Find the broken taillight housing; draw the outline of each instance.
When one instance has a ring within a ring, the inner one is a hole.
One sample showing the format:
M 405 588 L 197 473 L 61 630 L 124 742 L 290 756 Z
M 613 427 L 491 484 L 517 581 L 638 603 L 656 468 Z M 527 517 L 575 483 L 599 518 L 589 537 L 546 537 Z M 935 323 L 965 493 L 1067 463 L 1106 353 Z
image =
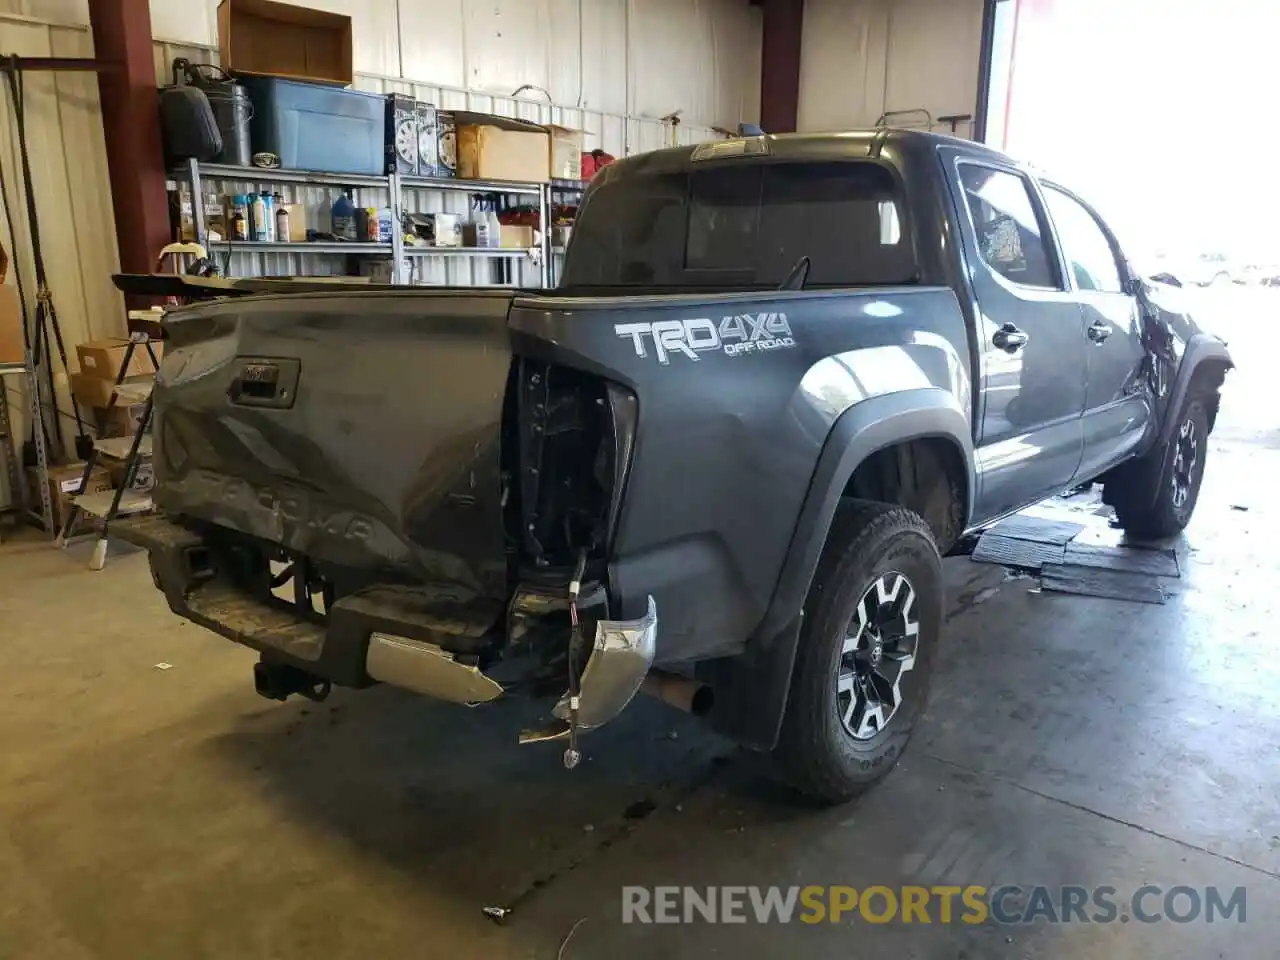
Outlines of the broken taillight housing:
M 541 567 L 571 566 L 578 551 L 584 548 L 592 559 L 606 559 L 617 524 L 635 436 L 637 412 L 636 398 L 628 389 L 591 374 L 561 365 L 522 358 L 516 374 L 516 460 L 512 487 L 518 496 L 519 540 L 522 554 Z

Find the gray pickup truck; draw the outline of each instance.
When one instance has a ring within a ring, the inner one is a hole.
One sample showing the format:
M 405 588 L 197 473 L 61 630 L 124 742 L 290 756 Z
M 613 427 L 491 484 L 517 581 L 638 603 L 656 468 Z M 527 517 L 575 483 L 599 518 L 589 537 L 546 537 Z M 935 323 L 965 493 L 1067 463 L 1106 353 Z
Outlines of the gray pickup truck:
M 705 717 L 716 730 L 772 757 L 783 777 L 813 798 L 840 802 L 885 774 L 901 754 L 924 704 L 943 625 L 941 558 L 967 533 L 1073 485 L 1096 480 L 1126 529 L 1145 538 L 1177 534 L 1194 510 L 1229 354 L 1175 305 L 1181 291 L 1136 277 L 1108 227 L 1081 198 L 994 151 L 963 141 L 909 131 L 753 137 L 648 153 L 609 166 L 588 189 L 556 291 L 341 287 L 281 295 L 234 283 L 217 300 L 171 311 L 155 399 L 156 515 L 119 522 L 112 531 L 149 550 L 154 580 L 176 613 L 257 651 L 256 688 L 271 699 L 383 683 L 470 705 L 521 693 L 548 698 L 547 722 L 519 739 L 567 741 L 566 765 L 578 762 L 577 736 L 614 718 L 641 689 Z

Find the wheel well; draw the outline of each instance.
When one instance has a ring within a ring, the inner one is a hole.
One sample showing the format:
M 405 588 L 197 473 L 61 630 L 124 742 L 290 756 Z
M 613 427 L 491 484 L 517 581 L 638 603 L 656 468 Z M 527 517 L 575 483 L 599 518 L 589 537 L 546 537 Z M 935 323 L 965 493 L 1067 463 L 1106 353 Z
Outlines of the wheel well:
M 1230 362 L 1215 358 L 1203 360 L 1194 369 L 1189 387 L 1189 395 L 1198 394 L 1204 397 L 1207 410 L 1209 431 L 1213 430 L 1215 425 L 1220 403 L 1219 389 L 1223 384 L 1227 370 L 1231 367 Z
M 953 441 L 940 437 L 926 437 L 898 443 L 874 452 L 860 463 L 846 484 L 842 496 L 897 504 L 918 513 L 930 527 L 940 551 L 945 553 L 961 535 L 967 523 L 968 479 L 962 452 Z

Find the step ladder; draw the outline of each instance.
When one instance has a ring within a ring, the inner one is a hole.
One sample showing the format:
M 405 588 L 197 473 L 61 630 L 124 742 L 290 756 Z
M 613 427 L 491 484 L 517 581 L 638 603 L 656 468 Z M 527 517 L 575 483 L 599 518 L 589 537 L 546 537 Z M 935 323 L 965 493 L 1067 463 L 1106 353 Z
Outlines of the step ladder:
M 160 366 L 152 344 L 152 336 L 145 318 L 135 318 L 135 313 L 153 316 L 151 311 L 130 311 L 130 339 L 114 383 L 111 397 L 105 410 L 108 414 L 116 407 L 143 404 L 143 413 L 129 436 L 94 439 L 92 453 L 87 457 L 78 493 L 73 496 L 58 538 L 59 545 L 66 547 L 78 520 L 85 516 L 97 520 L 97 537 L 89 565 L 92 570 L 103 570 L 107 556 L 109 525 L 115 518 L 151 511 L 153 504 L 149 491 L 132 489 L 139 466 L 152 455 L 153 441 L 150 431 L 153 409 L 153 383 L 125 383 L 136 350 L 145 349 L 155 370 Z M 94 469 L 105 459 L 120 465 L 121 480 L 112 491 L 84 492 Z M 142 321 L 135 330 L 134 319 Z

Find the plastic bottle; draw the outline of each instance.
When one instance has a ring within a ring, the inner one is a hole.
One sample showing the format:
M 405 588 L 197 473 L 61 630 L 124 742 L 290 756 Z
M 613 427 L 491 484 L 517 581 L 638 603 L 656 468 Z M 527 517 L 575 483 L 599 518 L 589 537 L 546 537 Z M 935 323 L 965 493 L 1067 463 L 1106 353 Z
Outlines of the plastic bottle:
M 275 221 L 276 229 L 276 242 L 289 242 L 291 238 L 290 214 L 288 208 L 281 202 L 281 198 L 277 194 L 276 201 Z
M 352 241 L 356 240 L 356 225 L 355 208 L 349 191 L 345 191 L 334 203 L 332 209 L 332 232 L 335 237 Z
M 473 199 L 473 206 L 476 210 L 473 220 L 474 232 L 474 243 L 476 248 L 486 248 L 490 246 L 489 233 L 489 225 L 485 210 L 486 202 L 484 198 L 478 196 Z
M 274 242 L 276 238 L 275 223 L 275 210 L 274 199 L 272 195 L 263 193 L 261 198 L 264 209 L 264 240 L 268 242 Z
M 262 194 L 250 194 L 249 199 L 250 240 L 261 243 L 267 239 L 266 224 L 266 205 Z
M 488 246 L 492 248 L 497 248 L 501 247 L 501 225 L 496 212 L 497 199 L 495 198 L 489 202 L 486 218 L 488 226 Z

